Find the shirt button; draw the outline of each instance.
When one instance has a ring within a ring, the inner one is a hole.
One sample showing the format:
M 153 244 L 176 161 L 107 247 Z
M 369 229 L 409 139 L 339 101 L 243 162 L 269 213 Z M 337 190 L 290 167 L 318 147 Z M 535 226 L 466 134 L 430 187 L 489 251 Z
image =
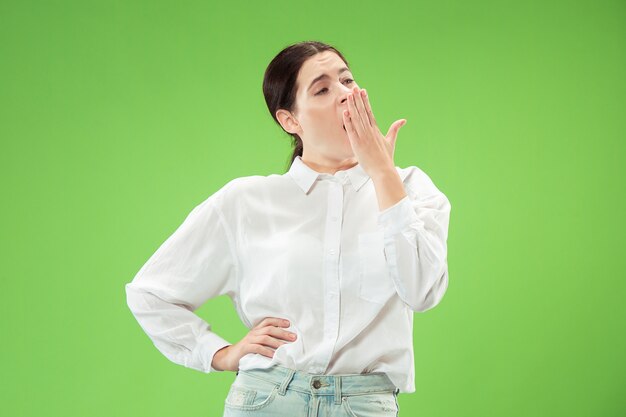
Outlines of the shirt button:
M 321 384 L 322 383 L 318 380 L 314 380 L 313 385 L 313 387 L 317 389 L 320 388 Z
M 335 252 L 335 251 L 331 249 L 329 252 L 332 256 Z

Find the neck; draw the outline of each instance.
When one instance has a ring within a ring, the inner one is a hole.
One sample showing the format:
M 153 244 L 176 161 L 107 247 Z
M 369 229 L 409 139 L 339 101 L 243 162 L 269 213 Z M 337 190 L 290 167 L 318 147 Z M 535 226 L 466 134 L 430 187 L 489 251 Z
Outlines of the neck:
M 303 163 L 304 163 L 312 169 L 320 173 L 327 173 L 333 175 L 338 171 L 343 170 L 347 170 L 357 165 L 359 161 L 354 157 L 348 158 L 343 160 L 321 159 L 312 160 L 307 157 L 303 155 L 301 158 Z

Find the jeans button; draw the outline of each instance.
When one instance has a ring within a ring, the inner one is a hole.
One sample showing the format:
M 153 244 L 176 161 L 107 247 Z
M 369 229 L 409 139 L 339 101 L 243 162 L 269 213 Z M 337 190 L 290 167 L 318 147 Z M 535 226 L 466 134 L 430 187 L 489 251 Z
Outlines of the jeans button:
M 314 380 L 313 385 L 313 387 L 317 389 L 320 388 L 321 384 L 322 383 L 318 380 Z

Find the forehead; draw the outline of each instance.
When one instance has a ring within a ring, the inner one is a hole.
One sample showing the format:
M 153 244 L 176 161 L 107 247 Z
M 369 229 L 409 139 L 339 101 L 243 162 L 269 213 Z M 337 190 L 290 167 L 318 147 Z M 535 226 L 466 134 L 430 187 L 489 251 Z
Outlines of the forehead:
M 300 88 L 306 88 L 312 80 L 323 73 L 327 73 L 330 75 L 334 75 L 339 68 L 346 66 L 343 60 L 335 53 L 331 51 L 324 51 L 311 57 L 304 62 L 300 70 L 298 78 Z

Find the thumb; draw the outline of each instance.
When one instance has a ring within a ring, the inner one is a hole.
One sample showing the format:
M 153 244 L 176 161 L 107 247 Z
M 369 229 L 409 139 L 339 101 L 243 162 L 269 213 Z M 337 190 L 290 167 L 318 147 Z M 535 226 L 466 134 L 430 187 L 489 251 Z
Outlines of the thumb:
M 391 143 L 395 148 L 395 144 L 399 130 L 399 129 L 407 123 L 407 119 L 400 119 L 395 122 L 391 125 L 387 134 L 387 139 L 388 137 Z

